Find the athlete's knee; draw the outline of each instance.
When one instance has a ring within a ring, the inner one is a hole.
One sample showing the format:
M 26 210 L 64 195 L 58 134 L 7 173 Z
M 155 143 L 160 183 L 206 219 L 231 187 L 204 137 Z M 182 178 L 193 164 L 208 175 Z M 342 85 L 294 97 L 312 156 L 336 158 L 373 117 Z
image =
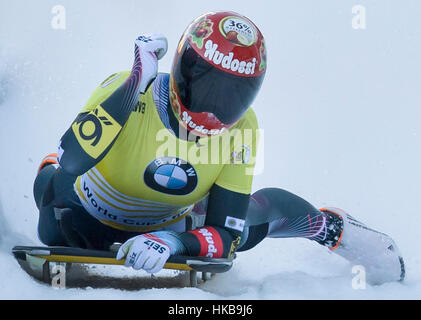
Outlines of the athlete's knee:
M 251 195 L 246 220 L 246 225 L 253 226 L 260 225 L 297 213 L 290 209 L 296 208 L 299 201 L 296 196 L 289 192 L 279 188 L 265 188 L 257 191 Z
M 44 195 L 47 191 L 50 183 L 56 171 L 57 170 L 55 166 L 49 165 L 45 167 L 40 171 L 35 179 L 33 188 L 33 192 L 36 205 L 39 210 L 41 208 Z
M 299 216 L 316 215 L 320 214 L 320 211 L 307 201 L 297 195 L 285 190 L 278 188 L 265 188 L 255 192 L 252 196 L 255 206 L 258 206 L 260 211 L 265 212 L 267 215 L 269 220 L 273 220 L 280 217 L 286 217 L 290 218 Z

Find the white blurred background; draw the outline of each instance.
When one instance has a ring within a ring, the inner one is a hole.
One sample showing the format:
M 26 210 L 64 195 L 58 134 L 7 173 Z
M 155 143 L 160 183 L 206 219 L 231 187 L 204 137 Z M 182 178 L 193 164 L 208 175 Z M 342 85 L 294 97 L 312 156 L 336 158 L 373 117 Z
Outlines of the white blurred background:
M 251 252 L 244 253 L 230 274 L 194 290 L 194 297 L 227 297 L 259 299 L 306 298 L 421 298 L 421 256 L 418 244 L 420 236 L 421 178 L 421 128 L 421 62 L 421 1 L 320 0 L 256 1 L 155 1 L 123 0 L 57 1 L 1 0 L 0 6 L 0 226 L 2 245 L 0 270 L 8 267 L 13 276 L 0 272 L 0 298 L 48 298 L 60 296 L 57 291 L 33 283 L 17 267 L 10 253 L 11 246 L 23 241 L 39 244 L 36 233 L 37 212 L 32 193 L 32 185 L 40 159 L 57 148 L 58 141 L 96 86 L 110 74 L 131 68 L 133 57 L 133 41 L 140 33 L 163 32 L 169 39 L 169 52 L 160 64 L 160 72 L 169 72 L 177 43 L 185 28 L 195 17 L 207 11 L 230 10 L 238 12 L 252 19 L 265 35 L 268 53 L 268 71 L 263 87 L 254 104 L 260 127 L 264 130 L 264 172 L 255 178 L 254 190 L 270 186 L 284 188 L 301 196 L 316 206 L 334 206 L 342 208 L 363 222 L 394 237 L 407 261 L 408 277 L 405 284 L 389 284 L 358 291 L 351 289 L 351 275 L 343 262 L 304 239 L 268 240 Z M 124 294 L 95 289 L 91 290 L 67 291 L 68 297 L 106 298 Z M 65 29 L 54 29 L 51 24 L 55 16 L 51 8 L 59 4 L 65 8 Z M 351 8 L 361 4 L 365 9 L 365 29 L 353 29 L 356 17 Z M 223 279 L 229 279 L 237 289 L 222 289 Z M 144 290 L 143 298 L 154 298 L 153 291 Z M 167 289 L 164 297 L 173 298 L 171 289 Z

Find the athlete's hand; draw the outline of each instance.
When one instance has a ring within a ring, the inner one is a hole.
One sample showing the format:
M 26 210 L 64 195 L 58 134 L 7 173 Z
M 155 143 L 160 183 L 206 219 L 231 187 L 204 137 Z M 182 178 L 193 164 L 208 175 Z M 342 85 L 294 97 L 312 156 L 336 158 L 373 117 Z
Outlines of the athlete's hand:
M 162 269 L 170 255 L 170 250 L 169 246 L 156 236 L 149 233 L 150 234 L 145 234 L 134 237 L 128 240 L 119 248 L 116 259 L 120 260 L 126 256 L 125 267 L 131 267 L 136 270 L 143 269 L 149 273 L 156 273 Z
M 144 51 L 146 52 L 150 52 L 155 54 L 158 60 L 159 60 L 166 54 L 168 45 L 167 40 L 165 36 L 161 34 L 153 34 L 149 35 L 143 35 L 139 36 L 135 41 L 135 44 Z
M 140 58 L 140 62 L 142 65 L 142 72 L 140 84 L 140 93 L 145 93 L 150 83 L 156 78 L 158 70 L 158 61 L 166 54 L 168 46 L 167 40 L 165 36 L 161 34 L 153 34 L 149 35 L 143 35 L 138 37 L 135 41 L 135 45 L 139 50 Z

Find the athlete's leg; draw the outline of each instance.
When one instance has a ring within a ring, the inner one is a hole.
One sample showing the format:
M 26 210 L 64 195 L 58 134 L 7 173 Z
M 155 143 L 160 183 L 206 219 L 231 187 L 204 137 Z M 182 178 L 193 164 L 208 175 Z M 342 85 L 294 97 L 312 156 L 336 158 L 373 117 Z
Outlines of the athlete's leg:
M 40 170 L 35 180 L 33 190 L 36 204 L 39 210 L 38 233 L 39 240 L 45 244 L 51 246 L 57 246 L 66 245 L 66 242 L 61 232 L 58 220 L 55 217 L 54 206 L 52 201 L 48 201 L 52 198 L 51 192 L 52 192 L 51 184 L 52 178 L 56 171 L 56 166 L 49 165 Z
M 328 216 L 300 197 L 289 192 L 278 188 L 265 188 L 254 193 L 251 197 L 248 211 L 246 219 L 246 226 L 241 245 L 238 251 L 244 251 L 254 247 L 266 237 L 273 238 L 279 238 L 302 237 L 314 240 L 324 244 L 327 240 L 326 227 Z
M 313 240 L 327 247 L 334 252 L 346 259 L 354 265 L 361 265 L 365 267 L 367 281 L 373 284 L 377 284 L 404 279 L 405 271 L 403 259 L 398 247 L 391 237 L 366 226 L 342 210 L 335 208 L 325 208 L 318 210 L 301 198 L 282 189 L 268 188 L 259 191 L 252 195 L 246 220 L 246 225 L 239 251 L 244 251 L 254 247 L 265 238 L 303 237 Z
M 60 167 L 59 168 L 57 161 L 47 163 L 41 167 L 39 173 L 34 182 L 34 195 L 35 201 L 40 212 L 38 226 L 38 235 L 40 240 L 45 244 L 51 246 L 69 246 L 96 249 L 108 249 L 110 245 L 116 242 L 123 242 L 135 235 L 135 233 L 118 230 L 105 225 L 90 215 L 83 207 L 74 191 L 74 184 L 76 177 L 69 175 Z
M 83 209 L 74 194 L 73 189 L 74 177 L 67 174 L 59 167 L 56 154 L 51 154 L 44 158 L 39 169 L 38 174 L 35 180 L 33 190 L 36 204 L 39 210 L 38 233 L 39 239 L 45 244 L 51 246 L 77 246 L 82 245 L 82 241 L 73 233 L 69 227 L 71 221 L 72 213 L 79 209 Z

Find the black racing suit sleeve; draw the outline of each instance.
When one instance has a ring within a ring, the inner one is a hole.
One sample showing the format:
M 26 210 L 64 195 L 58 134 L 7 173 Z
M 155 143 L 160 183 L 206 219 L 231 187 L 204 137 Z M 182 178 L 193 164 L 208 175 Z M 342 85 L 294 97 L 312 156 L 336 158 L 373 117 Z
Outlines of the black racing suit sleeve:
M 141 75 L 141 68 L 140 57 L 136 53 L 134 65 L 129 76 L 121 86 L 116 90 L 104 101 L 99 105 L 101 112 L 98 107 L 88 113 L 80 113 L 74 121 L 72 125 L 65 133 L 61 139 L 60 144 L 61 154 L 59 160 L 61 167 L 70 174 L 77 176 L 84 173 L 101 161 L 111 148 L 136 105 L 139 97 L 139 87 Z M 81 132 L 85 123 L 94 128 L 94 132 L 89 134 L 85 134 Z M 98 155 L 88 151 L 92 146 L 101 146 L 101 151 Z M 113 126 L 119 128 L 118 130 L 113 130 L 111 134 L 104 134 L 105 131 L 110 129 Z
M 192 231 L 188 231 L 180 234 L 180 238 L 188 252 L 187 254 L 191 256 L 205 256 L 225 258 L 230 258 L 236 251 L 240 243 L 242 232 L 242 225 L 244 225 L 250 199 L 250 195 L 234 192 L 214 184 L 210 191 L 209 195 L 205 226 Z M 209 248 L 203 248 L 204 245 Z M 213 253 L 216 249 L 217 253 Z M 203 236 L 206 241 L 203 241 Z

